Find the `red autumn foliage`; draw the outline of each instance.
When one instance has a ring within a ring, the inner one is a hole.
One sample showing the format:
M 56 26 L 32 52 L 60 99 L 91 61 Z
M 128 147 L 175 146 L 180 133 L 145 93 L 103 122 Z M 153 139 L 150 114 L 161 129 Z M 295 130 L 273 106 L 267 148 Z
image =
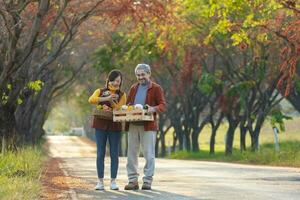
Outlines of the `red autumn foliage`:
M 176 86 L 178 94 L 184 94 L 185 90 L 193 86 L 193 84 L 197 84 L 193 81 L 196 79 L 197 81 L 200 77 L 201 73 L 201 66 L 198 64 L 200 63 L 198 53 L 196 49 L 191 49 L 196 47 L 190 47 L 192 48 L 187 48 L 185 51 L 184 58 L 181 69 L 180 70 L 177 75 L 174 87 Z
M 48 31 L 55 22 L 56 24 L 56 28 L 63 33 L 68 31 L 74 24 L 78 23 L 78 19 L 95 7 L 90 15 L 89 14 L 90 19 L 86 21 L 78 32 L 83 34 L 87 32 L 86 30 L 90 30 L 89 33 L 98 34 L 99 30 L 99 24 L 106 24 L 102 22 L 107 21 L 116 25 L 120 24 L 124 20 L 128 20 L 129 23 L 133 24 L 137 22 L 141 22 L 146 23 L 149 18 L 164 18 L 165 14 L 165 7 L 167 2 L 163 2 L 158 0 L 150 1 L 143 0 L 139 1 L 131 0 L 112 0 L 108 1 L 100 0 L 91 0 L 85 1 L 70 0 L 66 1 L 50 1 L 49 7 L 45 16 L 43 19 L 41 28 L 39 33 L 42 35 Z M 24 28 L 27 32 L 31 29 L 34 18 L 38 10 L 38 2 L 32 1 L 24 8 L 21 17 Z M 61 13 L 61 18 L 57 19 Z M 95 30 L 92 30 L 94 26 Z
M 225 95 L 220 95 L 218 99 L 218 105 L 220 105 L 220 109 L 222 113 L 228 114 L 232 112 L 238 110 L 236 109 L 239 104 L 239 97 L 237 96 L 230 97 Z
M 281 61 L 280 70 L 283 74 L 277 85 L 279 89 L 284 90 L 284 95 L 288 97 L 290 90 L 293 86 L 293 78 L 295 74 L 297 66 L 297 62 L 299 62 L 300 58 L 300 10 L 297 10 L 293 1 L 284 1 L 283 4 L 286 8 L 294 11 L 294 15 L 291 20 L 289 16 L 281 16 L 277 21 L 279 25 L 283 26 L 281 30 L 275 33 L 284 40 L 285 44 L 280 53 L 280 57 Z

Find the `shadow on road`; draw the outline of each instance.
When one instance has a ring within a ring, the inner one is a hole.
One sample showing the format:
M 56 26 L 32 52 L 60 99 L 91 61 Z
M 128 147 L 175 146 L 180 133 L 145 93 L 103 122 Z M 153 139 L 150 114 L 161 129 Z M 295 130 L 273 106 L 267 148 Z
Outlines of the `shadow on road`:
M 188 161 L 165 159 L 156 159 L 155 179 L 152 191 L 136 190 L 138 191 L 127 191 L 123 190 L 124 185 L 128 182 L 126 167 L 127 161 L 125 157 L 120 157 L 119 162 L 118 183 L 120 187 L 120 191 L 116 191 L 108 190 L 110 173 L 110 158 L 106 159 L 104 180 L 107 190 L 103 191 L 95 191 L 94 187 L 97 181 L 96 160 L 95 147 L 86 142 L 74 137 L 48 137 L 49 151 L 52 157 L 60 159 L 59 167 L 64 173 L 64 178 L 50 177 L 45 177 L 69 187 L 63 191 L 69 194 L 73 198 L 75 196 L 79 199 L 126 200 L 124 199 L 137 200 L 149 199 L 162 200 L 196 200 L 194 199 L 206 200 L 210 199 L 221 200 L 227 199 L 234 200 L 264 200 L 268 199 L 277 200 L 299 200 L 300 194 L 299 178 L 300 173 L 299 169 L 293 168 L 273 167 L 246 165 L 223 163 L 196 161 Z M 139 158 L 139 165 L 140 179 L 143 175 L 143 167 L 145 163 L 144 158 Z
M 80 199 L 108 199 L 129 200 L 127 199 L 134 200 L 154 199 L 177 200 L 196 200 L 196 199 L 197 198 L 192 198 L 189 196 L 180 195 L 175 193 L 167 192 L 158 190 L 144 191 L 146 190 L 126 191 L 122 190 L 116 191 L 108 190 L 100 191 L 92 190 L 74 189 L 78 197 L 79 195 Z M 202 197 L 204 198 L 199 197 L 197 200 L 209 200 L 210 199 Z

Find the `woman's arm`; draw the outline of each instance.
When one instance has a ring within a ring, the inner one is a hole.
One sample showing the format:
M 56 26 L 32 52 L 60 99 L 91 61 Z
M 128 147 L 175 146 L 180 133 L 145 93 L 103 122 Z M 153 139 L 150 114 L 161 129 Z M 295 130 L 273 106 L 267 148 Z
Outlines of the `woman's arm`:
M 110 95 L 106 97 L 99 97 L 100 93 L 100 89 L 97 89 L 89 98 L 89 100 L 88 98 L 89 103 L 93 104 L 98 105 L 99 102 L 110 101 L 112 101 L 112 99 L 111 95 Z
M 126 93 L 123 93 L 123 94 L 119 102 L 117 103 L 113 103 L 112 106 L 113 108 L 117 109 L 121 108 L 122 105 L 126 105 L 127 97 L 126 98 Z

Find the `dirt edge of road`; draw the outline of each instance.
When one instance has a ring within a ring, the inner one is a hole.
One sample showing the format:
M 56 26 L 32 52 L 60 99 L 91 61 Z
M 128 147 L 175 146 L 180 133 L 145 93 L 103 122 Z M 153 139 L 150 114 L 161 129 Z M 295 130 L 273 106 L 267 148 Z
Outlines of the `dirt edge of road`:
M 47 199 L 71 199 L 67 192 L 70 189 L 66 181 L 65 181 L 67 177 L 66 178 L 63 171 L 60 167 L 62 160 L 59 158 L 55 158 L 49 157 L 44 166 L 40 181 L 41 181 L 42 189 L 40 197 L 40 199 L 46 200 Z
M 39 199 L 46 200 L 67 200 L 72 199 L 72 190 L 75 188 L 87 189 L 92 187 L 92 186 L 79 177 L 70 176 L 63 167 L 64 163 L 63 159 L 61 158 L 52 157 L 49 152 L 50 143 L 46 142 L 43 147 L 48 156 L 48 157 L 44 164 L 40 180 L 42 187 L 40 197 Z M 82 142 L 89 143 L 95 145 L 92 141 L 84 140 Z

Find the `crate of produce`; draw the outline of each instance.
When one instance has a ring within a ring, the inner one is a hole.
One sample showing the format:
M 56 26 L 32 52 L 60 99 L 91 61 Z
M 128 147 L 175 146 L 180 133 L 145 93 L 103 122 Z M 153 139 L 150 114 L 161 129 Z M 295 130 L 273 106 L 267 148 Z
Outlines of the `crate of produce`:
M 133 109 L 131 110 L 114 110 L 113 113 L 113 121 L 116 122 L 122 122 L 127 121 L 125 122 L 142 121 L 154 121 L 154 117 L 152 113 L 147 112 L 147 110 L 141 109 Z
M 92 114 L 96 117 L 103 119 L 107 119 L 112 120 L 113 118 L 113 113 L 111 109 L 105 108 L 103 110 L 103 106 L 98 106 L 94 109 L 93 110 Z

